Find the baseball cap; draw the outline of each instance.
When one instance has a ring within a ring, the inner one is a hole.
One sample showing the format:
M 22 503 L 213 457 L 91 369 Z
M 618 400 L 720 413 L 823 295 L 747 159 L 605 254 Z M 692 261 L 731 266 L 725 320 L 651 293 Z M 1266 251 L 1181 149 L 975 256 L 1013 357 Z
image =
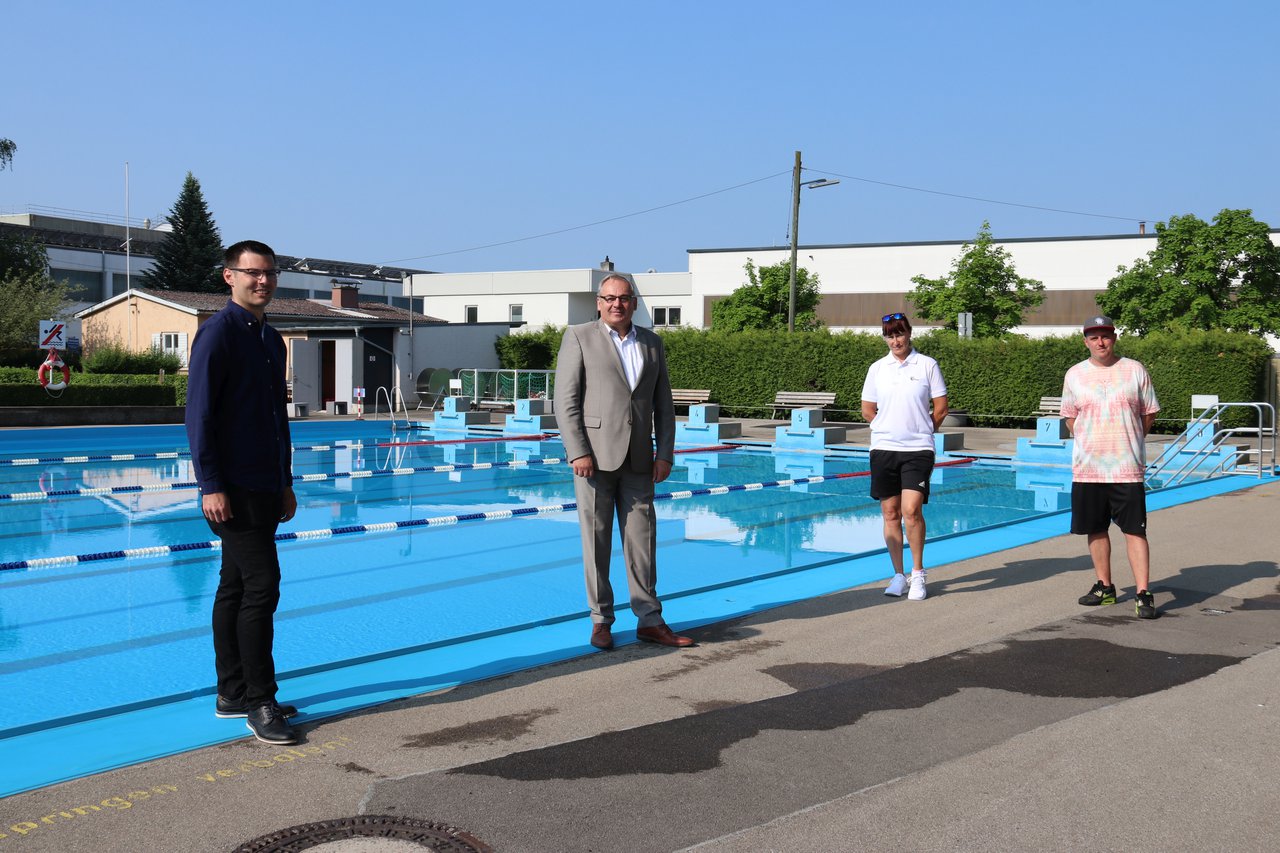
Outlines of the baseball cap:
M 1083 332 L 1086 333 L 1094 329 L 1105 329 L 1114 331 L 1115 327 L 1113 321 L 1108 317 L 1101 315 L 1095 315 L 1086 320 L 1083 325 Z

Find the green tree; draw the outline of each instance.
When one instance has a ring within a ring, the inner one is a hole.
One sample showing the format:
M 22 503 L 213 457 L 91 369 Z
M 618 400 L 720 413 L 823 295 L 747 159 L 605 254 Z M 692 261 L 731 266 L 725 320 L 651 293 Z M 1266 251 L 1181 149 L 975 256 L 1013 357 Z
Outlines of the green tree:
M 62 284 L 34 277 L 23 277 L 0 280 L 0 350 L 31 350 L 37 347 L 40 321 L 56 317 L 71 306 L 66 296 L 66 287 Z
M 167 219 L 172 228 L 156 250 L 156 265 L 141 275 L 143 285 L 153 289 L 219 293 L 226 293 L 226 287 L 219 269 L 222 260 L 223 248 L 219 231 L 207 207 L 199 182 L 188 171 L 181 191 Z
M 719 332 L 731 332 L 749 329 L 770 330 L 786 330 L 788 322 L 790 286 L 790 263 L 786 261 L 759 268 L 749 259 L 745 266 L 748 282 L 735 290 L 730 296 L 715 303 L 712 308 L 712 328 Z M 796 268 L 796 307 L 795 330 L 813 330 L 822 326 L 815 313 L 821 297 L 819 277 L 801 267 Z
M 1121 266 L 1104 293 L 1097 297 L 1097 304 L 1123 328 L 1140 336 L 1156 330 L 1221 329 L 1262 335 L 1280 333 L 1280 250 L 1271 241 L 1268 225 L 1253 218 L 1251 210 L 1223 209 L 1210 224 L 1192 215 L 1170 217 L 1169 223 L 1156 223 L 1157 247 L 1129 268 Z
M 47 276 L 48 270 L 47 254 L 42 244 L 33 239 L 10 233 L 0 233 L 0 280 L 7 280 L 13 278 L 40 277 Z
M 66 286 L 53 281 L 48 274 L 48 257 L 43 245 L 32 239 L 12 234 L 0 234 L 0 350 L 27 354 L 36 347 L 40 321 L 58 316 L 70 307 Z M 17 145 L 7 138 L 0 138 L 0 170 L 10 167 Z
M 944 322 L 945 327 L 955 331 L 959 312 L 970 312 L 973 316 L 974 337 L 999 337 L 1022 322 L 1025 311 L 1043 302 L 1044 284 L 1039 281 L 1018 276 L 1008 251 L 994 244 L 989 223 L 984 221 L 973 243 L 965 243 L 961 253 L 953 262 L 951 274 L 933 280 L 917 274 L 911 280 L 917 287 L 905 295 L 915 305 L 922 319 Z

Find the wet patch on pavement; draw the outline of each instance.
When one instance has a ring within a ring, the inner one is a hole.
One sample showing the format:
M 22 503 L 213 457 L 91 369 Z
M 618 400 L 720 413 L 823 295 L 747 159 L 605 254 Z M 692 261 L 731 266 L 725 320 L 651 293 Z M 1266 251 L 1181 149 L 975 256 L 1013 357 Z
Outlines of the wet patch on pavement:
M 460 745 L 464 748 L 470 745 L 491 744 L 502 741 L 511 741 L 527 734 L 539 719 L 558 713 L 558 708 L 538 708 L 530 711 L 481 720 L 408 737 L 402 745 L 407 748 L 420 749 Z
M 892 668 L 842 663 L 781 665 L 765 671 L 797 691 L 759 701 L 701 709 L 686 717 L 587 737 L 459 767 L 373 783 L 365 806 L 372 812 L 441 816 L 473 828 L 498 848 L 520 850 L 680 849 L 957 759 L 1074 716 L 1201 679 L 1273 646 L 1267 613 L 1226 618 L 1190 611 L 1157 632 L 1130 614 L 1120 619 L 1074 617 L 1056 624 L 1054 633 L 1033 629 L 970 649 Z

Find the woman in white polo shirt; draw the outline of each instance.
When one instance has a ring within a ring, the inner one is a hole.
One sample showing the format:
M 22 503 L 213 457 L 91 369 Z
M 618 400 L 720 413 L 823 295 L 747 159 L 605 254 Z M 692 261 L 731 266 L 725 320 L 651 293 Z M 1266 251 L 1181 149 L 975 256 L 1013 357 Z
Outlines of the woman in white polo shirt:
M 936 360 L 916 351 L 911 344 L 911 324 L 903 313 L 882 316 L 882 332 L 890 352 L 869 367 L 862 391 L 861 414 L 871 427 L 871 497 L 880 501 L 884 526 L 884 538 L 895 573 L 884 593 L 898 598 L 909 589 L 908 599 L 921 600 L 927 597 L 923 553 L 926 531 L 922 508 L 928 500 L 929 482 L 934 463 L 934 434 L 948 413 L 945 383 Z M 914 564 L 909 582 L 903 572 L 904 525 Z

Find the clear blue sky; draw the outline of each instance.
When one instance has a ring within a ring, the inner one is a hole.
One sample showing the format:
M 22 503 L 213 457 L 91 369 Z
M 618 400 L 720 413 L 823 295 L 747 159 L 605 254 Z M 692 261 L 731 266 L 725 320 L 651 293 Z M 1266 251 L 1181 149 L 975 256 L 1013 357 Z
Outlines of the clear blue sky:
M 137 219 L 167 214 L 188 170 L 198 178 L 225 241 L 262 238 L 283 253 L 447 271 L 592 267 L 608 253 L 624 270 L 685 270 L 688 249 L 787 244 L 793 151 L 803 150 L 806 179 L 841 175 L 841 186 L 804 192 L 799 233 L 802 244 L 967 239 L 988 219 L 997 237 L 1134 233 L 1138 222 L 1239 207 L 1280 228 L 1276 101 L 1280 75 L 1280 2 L 1144 2 L 701 2 L 327 2 L 121 3 L 7 0 L 0 15 L 4 36 L 0 135 L 19 144 L 12 170 L 0 173 L 0 212 L 25 212 L 28 204 L 124 215 L 126 160 L 130 165 L 130 212 Z M 615 221 L 476 251 L 460 251 L 625 216 L 753 181 L 749 186 Z M 997 202 L 1105 215 L 1078 216 Z

